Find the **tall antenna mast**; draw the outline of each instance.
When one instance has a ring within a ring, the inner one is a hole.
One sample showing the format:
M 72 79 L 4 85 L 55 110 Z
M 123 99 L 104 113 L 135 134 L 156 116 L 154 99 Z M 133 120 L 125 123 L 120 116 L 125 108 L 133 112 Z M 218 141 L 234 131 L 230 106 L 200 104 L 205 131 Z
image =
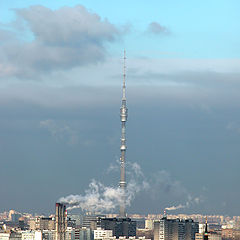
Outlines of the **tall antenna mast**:
M 120 166 L 120 181 L 119 186 L 123 193 L 123 199 L 121 199 L 120 209 L 119 216 L 121 218 L 125 218 L 126 216 L 126 190 L 125 170 L 125 164 L 126 144 L 126 123 L 128 114 L 128 110 L 126 106 L 126 52 L 124 49 L 124 57 L 123 76 L 122 96 L 122 105 L 120 109 L 121 129 L 121 144 L 120 151 L 121 149 Z

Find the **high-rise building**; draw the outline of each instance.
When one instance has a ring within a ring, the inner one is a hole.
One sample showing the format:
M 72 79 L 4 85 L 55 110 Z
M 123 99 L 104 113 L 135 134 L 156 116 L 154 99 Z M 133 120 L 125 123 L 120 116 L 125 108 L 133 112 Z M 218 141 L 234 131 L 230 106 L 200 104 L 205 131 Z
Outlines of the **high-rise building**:
M 75 232 L 73 228 L 71 227 L 67 227 L 66 231 L 65 232 L 65 240 L 75 240 Z
M 45 217 L 38 217 L 31 219 L 29 222 L 29 226 L 30 230 L 55 230 L 55 222 L 53 218 Z
M 82 215 L 73 214 L 69 215 L 68 213 L 68 216 L 72 219 L 70 220 L 75 220 L 76 226 L 77 227 L 79 228 L 82 223 L 83 218 Z
M 82 227 L 89 228 L 93 230 L 97 229 L 97 227 L 100 227 L 99 223 L 99 219 L 102 218 L 106 217 L 104 216 L 106 215 L 87 215 L 83 216 L 83 218 Z
M 16 232 L 10 231 L 12 232 L 0 232 L 0 240 L 22 240 L 22 233 Z
M 67 219 L 67 227 L 76 228 L 76 220 L 69 217 Z
M 19 220 L 18 225 L 21 230 L 24 230 L 25 226 L 25 223 L 23 218 L 19 218 Z
M 195 239 L 195 235 L 198 231 L 199 233 L 199 223 L 197 222 L 195 222 L 191 219 L 187 219 L 183 221 L 181 221 L 185 224 L 184 231 L 185 231 L 184 235 L 184 239 L 189 240 L 193 240 Z
M 84 228 L 84 226 L 81 230 L 80 228 L 79 235 L 79 240 L 92 240 L 94 239 L 94 235 L 93 231 L 89 228 Z
M 113 234 L 113 236 L 117 236 L 115 237 L 117 238 L 124 236 L 127 237 L 136 236 L 136 221 L 133 221 L 129 218 L 101 218 L 100 221 L 100 225 L 102 229 L 108 230 L 112 230 Z
M 146 219 L 145 222 L 145 228 L 151 230 L 153 229 L 154 220 L 152 219 Z
M 22 240 L 42 240 L 42 232 L 40 231 L 23 231 L 22 234 Z
M 175 219 L 168 219 L 165 217 L 160 220 L 154 222 L 154 240 L 195 240 L 195 234 L 199 231 L 198 227 L 198 223 L 193 221 L 192 219 L 185 220 Z
M 56 235 L 56 231 L 54 230 L 42 230 L 42 240 L 55 240 Z
M 21 214 L 16 213 L 12 213 L 11 216 L 11 221 L 14 223 L 18 223 L 19 219 L 21 216 Z
M 54 219 L 46 217 L 42 217 L 41 219 L 40 217 L 40 222 L 39 226 L 40 230 L 54 230 L 55 228 L 55 223 Z
M 10 236 L 10 233 L 2 232 L 0 232 L 0 240 L 9 240 Z
M 112 230 L 105 230 L 101 228 L 96 228 L 98 229 L 94 230 L 94 240 L 100 240 L 114 236 L 113 235 Z
M 55 219 L 56 239 L 54 240 L 64 240 L 66 239 L 66 235 L 67 223 L 67 216 L 66 207 L 65 205 L 60 203 L 56 203 L 56 210 Z

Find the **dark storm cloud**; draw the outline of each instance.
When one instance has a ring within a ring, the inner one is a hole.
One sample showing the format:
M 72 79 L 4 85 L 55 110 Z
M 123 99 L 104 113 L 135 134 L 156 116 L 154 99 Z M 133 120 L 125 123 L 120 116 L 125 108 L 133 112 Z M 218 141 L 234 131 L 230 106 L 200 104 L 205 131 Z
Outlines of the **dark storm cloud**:
M 163 26 L 157 22 L 151 22 L 148 26 L 147 31 L 148 33 L 157 34 L 155 35 L 164 34 L 168 34 L 170 33 L 168 29 L 164 26 Z
M 1 62 L 0 69 L 0 76 L 30 77 L 38 73 L 47 72 L 59 69 L 67 69 L 75 67 L 98 62 L 104 59 L 106 52 L 105 44 L 116 40 L 120 33 L 116 27 L 107 20 L 103 20 L 96 14 L 90 12 L 82 6 L 79 5 L 73 8 L 64 7 L 54 11 L 42 6 L 34 6 L 24 9 L 16 9 L 15 11 L 18 17 L 26 22 L 27 27 L 33 36 L 33 40 L 25 39 L 28 41 L 19 40 L 14 42 L 4 44 L 0 47 L 1 52 L 0 57 Z M 12 33 L 6 30 L 0 32 L 0 39 L 7 39 Z

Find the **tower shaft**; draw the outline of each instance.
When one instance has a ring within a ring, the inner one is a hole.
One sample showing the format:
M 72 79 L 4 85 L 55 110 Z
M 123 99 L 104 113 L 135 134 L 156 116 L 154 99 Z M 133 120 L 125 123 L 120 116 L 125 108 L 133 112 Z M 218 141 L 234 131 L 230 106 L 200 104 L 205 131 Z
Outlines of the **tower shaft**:
M 126 83 L 125 85 L 126 77 L 126 54 L 124 49 L 124 61 L 123 78 L 122 97 L 122 105 L 120 109 L 121 129 L 121 146 L 120 148 L 121 152 L 120 163 L 120 181 L 119 185 L 123 193 L 123 198 L 121 201 L 119 214 L 121 218 L 125 218 L 126 216 L 126 212 L 125 208 L 126 202 L 126 188 L 125 169 L 125 165 L 126 145 L 126 123 L 128 114 L 128 110 L 126 106 Z

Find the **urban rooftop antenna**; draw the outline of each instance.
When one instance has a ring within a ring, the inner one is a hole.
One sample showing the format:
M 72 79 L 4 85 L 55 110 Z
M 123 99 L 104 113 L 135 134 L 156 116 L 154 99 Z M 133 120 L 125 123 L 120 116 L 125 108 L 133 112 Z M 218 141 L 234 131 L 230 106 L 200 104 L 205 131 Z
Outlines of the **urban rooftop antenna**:
M 128 110 L 126 106 L 126 52 L 124 49 L 124 57 L 123 76 L 122 96 L 122 105 L 120 109 L 121 129 L 121 144 L 120 151 L 121 149 L 120 166 L 120 180 L 119 185 L 123 193 L 123 199 L 121 199 L 120 209 L 119 216 L 121 218 L 125 218 L 126 216 L 126 190 L 125 170 L 125 164 L 126 144 L 126 123 L 128 114 Z

